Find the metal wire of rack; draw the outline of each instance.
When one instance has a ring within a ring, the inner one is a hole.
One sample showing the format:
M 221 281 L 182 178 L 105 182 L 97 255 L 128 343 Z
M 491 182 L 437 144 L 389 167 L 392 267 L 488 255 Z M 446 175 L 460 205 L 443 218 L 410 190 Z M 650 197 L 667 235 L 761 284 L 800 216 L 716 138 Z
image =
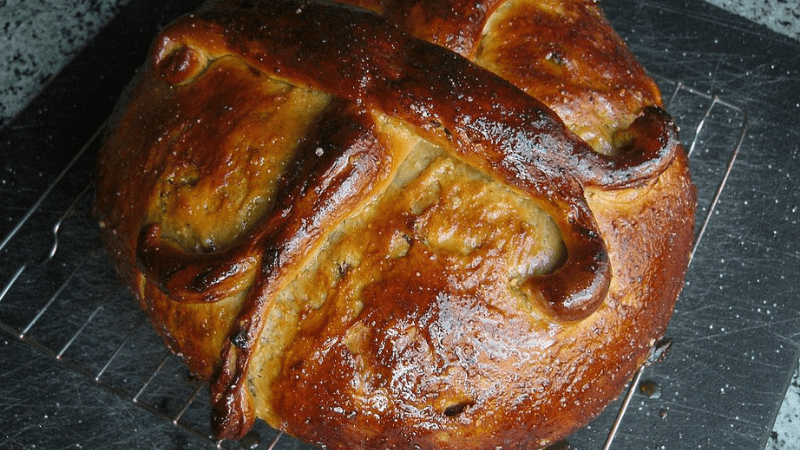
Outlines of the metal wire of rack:
M 0 244 L 0 273 L 9 275 L 0 281 L 0 329 L 89 379 L 100 389 L 105 389 L 172 423 L 176 427 L 208 441 L 210 447 L 279 450 L 303 445 L 259 422 L 253 432 L 239 442 L 212 440 L 208 420 L 210 412 L 205 384 L 191 376 L 178 358 L 168 352 L 127 291 L 117 282 L 111 262 L 101 247 L 97 226 L 91 214 L 93 186 L 87 173 L 74 169 L 79 165 L 91 165 L 91 149 L 98 144 L 103 130 L 101 126 L 34 203 Z M 696 226 L 693 257 L 713 216 L 748 129 L 748 118 L 745 110 L 714 95 L 710 95 L 677 82 L 655 76 L 664 92 L 671 92 L 665 103 L 679 124 L 683 124 L 682 136 L 693 165 L 693 176 L 698 188 L 700 206 Z M 605 438 L 604 450 L 611 450 L 647 365 L 634 375 Z M 52 198 L 66 178 L 84 179 L 82 188 L 64 208 L 63 199 Z M 726 144 L 709 146 L 705 143 L 726 139 Z M 562 443 L 559 448 L 569 448 L 569 444 Z
M 686 149 L 693 166 L 698 163 L 698 148 L 703 146 L 701 134 L 719 109 L 726 109 L 723 115 L 731 119 L 730 112 L 737 118 L 736 122 L 728 120 L 729 125 L 733 123 L 735 139 L 730 146 L 726 147 L 729 151 L 722 173 L 712 179 L 716 179 L 717 183 L 713 192 L 708 189 L 714 184 L 709 182 L 698 188 L 698 194 L 701 214 L 697 214 L 699 220 L 695 227 L 695 235 L 689 259 L 690 265 L 714 213 L 717 204 L 724 189 L 748 130 L 749 121 L 747 111 L 714 95 L 710 95 L 685 85 L 681 82 L 675 82 L 657 76 L 653 76 L 661 83 L 663 89 L 672 85 L 673 89 L 669 98 L 664 102 L 666 108 L 672 110 L 674 115 L 679 112 L 686 115 L 683 119 L 687 119 L 694 113 L 696 123 L 690 143 Z M 630 383 L 604 443 L 603 450 L 610 450 L 632 399 L 648 365 L 649 361 L 645 365 L 637 370 Z M 680 94 L 686 94 L 701 100 L 700 107 L 691 108 L 681 102 Z M 719 160 L 711 166 L 716 170 L 720 169 Z M 680 117 L 676 117 L 677 123 L 694 123 L 690 121 L 683 122 Z M 695 178 L 696 170 L 693 170 L 693 179 L 697 182 Z M 702 111 L 698 117 L 697 111 Z M 682 136 L 683 140 L 688 136 Z

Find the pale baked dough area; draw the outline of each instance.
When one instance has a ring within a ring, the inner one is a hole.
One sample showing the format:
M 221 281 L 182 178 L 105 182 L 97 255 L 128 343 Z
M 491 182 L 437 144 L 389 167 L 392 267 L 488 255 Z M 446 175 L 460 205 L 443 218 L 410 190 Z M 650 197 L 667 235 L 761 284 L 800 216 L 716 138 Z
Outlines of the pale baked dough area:
M 382 138 L 409 139 L 413 144 L 386 190 L 375 194 L 374 200 L 332 230 L 320 250 L 292 275 L 292 281 L 276 296 L 276 305 L 262 334 L 259 355 L 253 362 L 253 369 L 260 376 L 251 378 L 260 406 L 260 415 L 273 416 L 272 396 L 274 377 L 302 359 L 314 359 L 317 346 L 302 341 L 319 339 L 345 346 L 356 365 L 357 376 L 362 379 L 349 395 L 363 400 L 360 410 L 367 410 L 382 396 L 387 408 L 401 408 L 391 399 L 404 394 L 384 392 L 369 383 L 378 369 L 368 362 L 376 356 L 361 346 L 371 325 L 360 317 L 365 307 L 379 309 L 381 300 L 363 295 L 365 291 L 398 281 L 390 278 L 400 273 L 418 277 L 442 276 L 453 289 L 431 285 L 428 290 L 441 289 L 440 294 L 475 298 L 476 310 L 484 311 L 488 322 L 516 321 L 529 328 L 532 343 L 551 331 L 551 317 L 518 289 L 526 278 L 548 273 L 558 267 L 564 256 L 559 230 L 548 215 L 532 200 L 513 191 L 427 142 L 413 137 L 401 126 L 379 118 Z M 411 318 L 406 324 L 399 316 L 393 327 L 397 340 L 389 339 L 387 345 L 420 345 L 428 350 L 415 355 L 432 368 L 444 364 L 434 342 L 428 342 Z M 405 383 L 404 390 L 418 390 L 421 397 L 436 395 L 440 415 L 450 406 L 475 402 L 455 386 L 449 386 L 450 394 L 423 391 L 433 388 Z M 474 343 L 450 343 L 453 352 L 470 351 L 476 357 L 506 357 L 504 349 L 494 356 L 473 347 Z M 474 381 L 487 377 L 469 371 L 466 362 L 444 366 L 438 378 L 457 370 Z M 475 315 L 471 330 L 461 330 L 467 340 L 481 333 L 481 318 Z M 552 345 L 549 339 L 533 345 Z M 387 365 L 385 370 L 402 370 Z M 434 307 L 429 314 L 440 314 Z M 417 407 L 425 409 L 424 400 Z M 449 359 L 459 358 L 452 352 Z

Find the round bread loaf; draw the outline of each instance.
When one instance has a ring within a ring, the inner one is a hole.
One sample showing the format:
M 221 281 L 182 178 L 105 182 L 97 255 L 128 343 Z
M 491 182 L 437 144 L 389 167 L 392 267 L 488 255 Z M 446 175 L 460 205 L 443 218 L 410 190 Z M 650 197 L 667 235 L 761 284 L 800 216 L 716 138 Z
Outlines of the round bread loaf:
M 220 438 L 239 438 L 259 419 L 296 437 L 332 449 L 529 449 L 547 446 L 585 425 L 619 394 L 666 329 L 688 263 L 696 200 L 676 126 L 660 106 L 659 91 L 591 0 L 352 0 L 353 5 L 317 0 L 218 1 L 172 23 L 155 39 L 150 57 L 120 101 L 99 157 L 96 206 L 103 237 L 122 276 L 170 348 L 181 356 L 194 374 L 210 381 L 214 431 Z

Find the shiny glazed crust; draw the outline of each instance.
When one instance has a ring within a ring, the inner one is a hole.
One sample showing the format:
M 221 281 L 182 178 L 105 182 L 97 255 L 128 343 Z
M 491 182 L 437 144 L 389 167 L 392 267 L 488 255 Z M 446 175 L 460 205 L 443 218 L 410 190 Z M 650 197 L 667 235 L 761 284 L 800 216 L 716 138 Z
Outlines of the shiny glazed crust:
M 104 238 L 121 274 L 169 347 L 182 356 L 193 373 L 211 381 L 214 431 L 222 438 L 242 437 L 258 417 L 300 439 L 332 448 L 526 449 L 547 446 L 590 422 L 619 393 L 666 327 L 688 263 L 696 199 L 685 156 L 671 119 L 660 107 L 660 93 L 591 0 L 351 1 L 352 5 L 320 1 L 219 1 L 173 23 L 155 39 L 150 57 L 122 99 L 100 154 L 96 208 Z

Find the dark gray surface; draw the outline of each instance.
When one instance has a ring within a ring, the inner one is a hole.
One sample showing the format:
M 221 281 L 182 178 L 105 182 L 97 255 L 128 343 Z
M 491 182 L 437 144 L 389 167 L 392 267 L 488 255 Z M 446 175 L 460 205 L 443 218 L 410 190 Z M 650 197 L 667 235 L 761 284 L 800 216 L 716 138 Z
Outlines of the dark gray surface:
M 800 113 L 800 44 L 712 7 L 702 7 L 694 1 L 640 2 L 631 7 L 622 2 L 607 2 L 608 15 L 649 69 L 735 103 L 747 111 L 750 123 L 742 148 L 690 270 L 685 289 L 668 333 L 675 341 L 675 350 L 664 364 L 654 368 L 648 376 L 662 384 L 662 396 L 643 407 L 655 420 L 630 420 L 624 439 L 633 449 L 643 433 L 648 435 L 648 442 L 667 444 L 667 448 L 763 448 L 773 419 L 797 361 L 799 324 L 798 315 L 800 244 L 800 194 L 796 188 L 800 175 L 800 127 L 796 126 Z M 708 148 L 731 136 L 711 133 L 703 138 Z M 654 411 L 665 407 L 669 412 L 663 421 Z M 695 166 L 695 174 L 700 185 L 704 168 Z M 654 443 L 640 448 L 656 448 Z
M 116 394 L 102 389 L 62 364 L 53 364 L 48 357 L 29 345 L 7 337 L 0 341 L 5 368 L 0 376 L 0 416 L 3 420 L 0 435 L 0 448 L 19 449 L 102 449 L 126 449 L 155 448 L 188 449 L 209 448 L 207 441 L 174 426 L 170 423 Z
M 690 144 L 702 120 L 693 155 L 693 170 L 706 212 L 746 118 L 747 129 L 742 146 L 692 262 L 685 289 L 668 334 L 675 342 L 666 361 L 646 370 L 643 378 L 660 386 L 660 398 L 635 395 L 612 449 L 763 449 L 798 357 L 798 293 L 800 193 L 793 187 L 798 178 L 800 95 L 799 43 L 701 2 L 673 0 L 615 1 L 602 3 L 614 25 L 649 70 L 658 75 L 667 99 L 677 92 L 669 108 L 682 126 L 683 140 Z M 77 211 L 60 229 L 56 257 L 46 259 L 55 241 L 50 228 L 89 182 L 94 150 L 90 148 L 0 253 L 0 290 L 26 265 L 0 303 L 0 448 L 182 448 L 212 444 L 196 435 L 207 433 L 206 394 L 164 350 L 128 297 L 115 284 L 87 213 L 90 193 L 80 199 Z M 167 18 L 191 7 L 193 2 L 133 1 L 125 14 L 69 66 L 11 125 L 0 131 L 0 157 L 3 164 L 0 236 L 6 236 L 108 115 L 119 90 L 142 59 L 152 36 Z M 568 440 L 573 447 L 584 449 L 601 448 L 616 410 L 612 408 L 588 428 Z M 243 446 L 265 448 L 274 434 L 260 428 L 260 441 L 248 440 Z M 723 101 L 708 109 L 713 95 Z M 16 337 L 32 322 L 22 341 Z M 281 448 L 293 446 L 292 441 L 281 440 Z M 179 428 L 169 421 L 180 414 Z M 681 89 L 676 81 L 697 91 Z

